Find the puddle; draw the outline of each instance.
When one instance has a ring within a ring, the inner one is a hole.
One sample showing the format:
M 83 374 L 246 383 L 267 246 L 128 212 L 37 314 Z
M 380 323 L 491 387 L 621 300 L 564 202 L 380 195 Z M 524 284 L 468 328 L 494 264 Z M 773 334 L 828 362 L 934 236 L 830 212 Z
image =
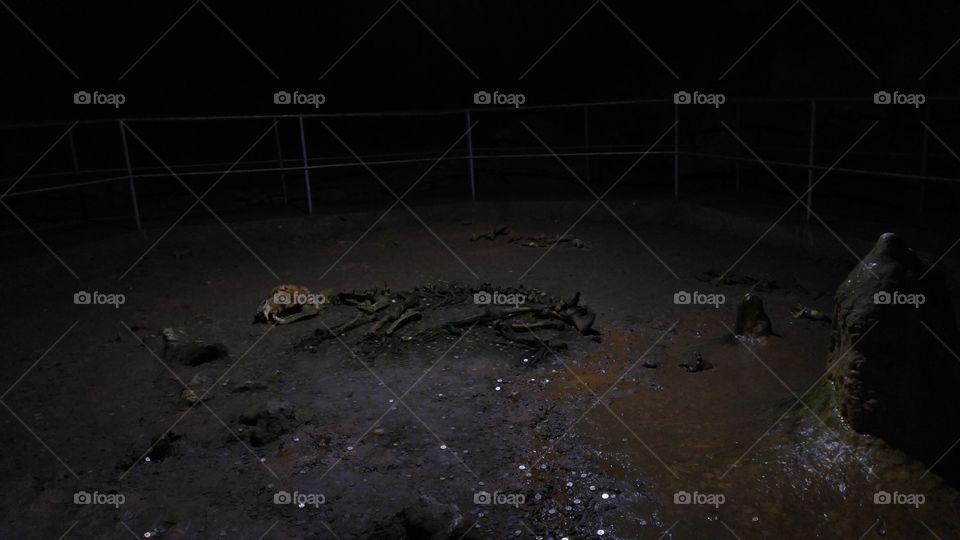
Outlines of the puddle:
M 860 538 L 863 534 L 921 538 L 934 530 L 941 536 L 960 530 L 955 493 L 917 463 L 871 438 L 849 432 L 822 402 L 830 387 L 816 385 L 801 404 L 796 399 L 817 383 L 826 368 L 829 326 L 799 321 L 779 331 L 785 336 L 747 347 L 736 341 L 717 338 L 727 332 L 719 320 L 685 318 L 652 349 L 661 332 L 631 326 L 607 332 L 603 344 L 580 361 L 567 360 L 571 373 L 545 392 L 548 399 L 557 400 L 576 392 L 589 394 L 586 385 L 609 406 L 596 405 L 574 429 L 593 443 L 599 470 L 626 488 L 616 499 L 616 511 L 608 513 L 607 538 L 721 538 L 732 534 L 741 538 Z M 923 494 L 923 504 L 875 504 L 874 495 L 885 491 L 905 502 L 904 495 Z M 689 361 L 696 350 L 713 368 L 693 374 L 678 366 Z M 645 359 L 659 367 L 645 367 L 637 359 L 650 348 Z M 583 404 L 584 410 L 598 399 L 592 396 Z M 822 424 L 808 406 L 826 421 Z

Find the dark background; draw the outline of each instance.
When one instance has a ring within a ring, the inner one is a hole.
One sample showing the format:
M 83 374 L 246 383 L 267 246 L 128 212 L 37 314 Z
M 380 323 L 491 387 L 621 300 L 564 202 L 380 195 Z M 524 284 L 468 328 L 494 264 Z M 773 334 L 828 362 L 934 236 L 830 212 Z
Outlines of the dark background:
M 583 108 L 535 110 L 530 107 L 586 102 L 670 98 L 678 90 L 725 93 L 728 101 L 723 108 L 687 107 L 680 111 L 680 150 L 746 157 L 746 150 L 722 124 L 727 123 L 762 159 L 806 163 L 808 156 L 811 99 L 843 98 L 818 104 L 815 163 L 829 167 L 875 120 L 879 124 L 841 164 L 850 168 L 960 177 L 960 163 L 922 127 L 923 119 L 948 146 L 960 146 L 955 103 L 933 99 L 957 97 L 960 50 L 950 50 L 960 36 L 955 23 L 960 7 L 951 2 L 644 2 L 314 2 L 31 2 L 8 0 L 1 12 L 3 124 L 61 122 L 49 127 L 8 127 L 0 131 L 3 187 L 25 172 L 73 120 L 127 119 L 130 129 L 178 173 L 197 163 L 230 164 L 271 127 L 272 119 L 160 123 L 142 121 L 151 117 L 404 111 L 454 111 L 447 115 L 307 120 L 310 163 L 353 161 L 351 150 L 363 156 L 411 153 L 437 157 L 464 133 L 463 114 L 478 90 L 525 93 L 527 109 L 503 112 L 477 111 L 473 139 L 478 155 L 546 151 L 537 137 L 555 149 L 584 146 Z M 816 191 L 820 210 L 935 229 L 950 225 L 958 207 L 956 184 L 834 173 Z M 34 227 L 97 222 L 129 227 L 131 215 L 127 183 L 114 182 L 77 189 L 16 196 L 6 199 Z M 714 204 L 756 201 L 779 209 L 795 200 L 762 166 L 743 164 L 740 190 L 735 189 L 734 162 L 685 157 L 682 164 L 683 198 Z M 593 198 L 554 158 L 480 160 L 480 198 Z M 672 103 L 590 108 L 591 146 L 645 151 L 673 122 Z M 22 180 L 18 191 L 125 175 L 117 123 L 82 123 L 73 130 L 81 175 Z M 273 214 L 281 196 L 280 174 L 231 174 L 208 199 L 238 219 Z M 360 167 L 314 172 L 314 200 L 343 208 L 394 199 L 368 171 Z M 144 222 L 163 226 L 195 200 L 172 176 L 137 179 Z M 649 157 L 611 197 L 673 196 L 672 157 Z M 469 195 L 463 159 L 437 166 L 410 197 L 414 199 L 462 200 Z M 599 192 L 620 177 L 634 157 L 569 158 L 580 177 Z M 398 193 L 428 169 L 429 163 L 374 167 Z M 880 89 L 928 95 L 925 107 L 877 107 L 871 99 Z M 73 105 L 73 93 L 80 90 L 123 93 L 128 101 L 120 108 Z M 320 108 L 273 105 L 274 91 L 323 92 L 328 102 Z M 65 139 L 30 172 L 32 176 L 72 169 L 71 154 Z M 293 168 L 301 158 L 297 120 L 280 120 L 281 152 Z M 162 175 L 165 169 L 145 147 L 128 135 L 133 168 Z M 272 132 L 246 158 L 267 163 L 278 157 Z M 306 208 L 300 171 L 284 174 L 295 208 Z M 777 173 L 799 193 L 807 183 L 804 169 L 776 168 Z M 199 194 L 220 175 L 185 176 Z M 655 150 L 672 150 L 672 133 Z M 464 156 L 465 142 L 449 155 Z
M 32 2 L 8 0 L 7 4 L 79 77 L 75 78 L 8 12 L 2 10 L 4 65 L 1 83 L 7 120 L 70 119 L 107 112 L 74 109 L 71 94 L 80 87 L 120 91 L 129 96 L 123 116 L 272 113 L 272 92 L 281 87 L 325 92 L 329 110 L 370 111 L 467 107 L 478 87 L 526 92 L 530 105 L 663 97 L 684 86 L 744 97 L 863 97 L 881 86 L 948 95 L 955 94 L 960 55 L 949 55 L 920 82 L 919 78 L 960 36 L 956 26 L 960 6 L 950 2 L 809 2 L 797 4 L 724 79 L 717 80 L 793 3 L 789 2 L 588 2 L 377 2 L 203 2 Z M 518 79 L 592 4 L 593 8 L 522 81 Z M 608 6 L 680 77 L 676 79 L 604 7 Z M 815 17 L 822 19 L 879 78 L 875 78 Z M 470 69 L 465 68 L 404 6 L 430 27 Z M 336 61 L 392 6 L 390 12 L 334 67 Z M 180 22 L 131 70 L 131 66 L 180 18 Z
M 271 92 L 284 87 L 325 92 L 329 110 L 370 111 L 467 107 L 478 87 L 526 92 L 530 105 L 661 97 L 683 86 L 744 97 L 863 97 L 881 86 L 953 95 L 960 55 L 949 55 L 920 82 L 919 77 L 959 38 L 956 23 L 960 6 L 950 2 L 810 2 L 796 4 L 783 16 L 792 2 L 526 2 L 341 2 L 134 2 L 32 2 L 8 0 L 7 4 L 79 77 L 75 78 L 7 11 L 2 9 L 4 63 L 2 89 L 7 120 L 72 119 L 106 112 L 74 109 L 70 96 L 78 87 L 120 91 L 128 95 L 125 116 L 259 113 L 273 112 Z M 595 6 L 522 81 L 518 78 L 591 6 Z M 782 15 L 782 19 L 722 82 L 718 78 Z M 678 80 L 643 47 L 605 6 L 609 8 L 677 74 Z M 418 20 L 418 16 L 469 68 L 464 67 Z M 865 68 L 817 18 L 836 33 L 869 68 Z M 375 27 L 334 67 L 336 61 L 379 19 Z M 131 69 L 132 65 L 169 29 L 169 33 Z

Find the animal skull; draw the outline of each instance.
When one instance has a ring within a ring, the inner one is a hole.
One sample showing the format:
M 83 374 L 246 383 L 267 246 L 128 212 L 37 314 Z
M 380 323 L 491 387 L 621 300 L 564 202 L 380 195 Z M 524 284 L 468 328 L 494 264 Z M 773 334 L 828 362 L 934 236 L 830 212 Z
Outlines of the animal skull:
M 283 284 L 273 288 L 269 296 L 260 305 L 255 315 L 254 322 L 262 322 L 279 325 L 286 324 L 317 315 L 322 306 L 329 303 L 325 295 L 311 293 L 307 287 L 301 285 Z

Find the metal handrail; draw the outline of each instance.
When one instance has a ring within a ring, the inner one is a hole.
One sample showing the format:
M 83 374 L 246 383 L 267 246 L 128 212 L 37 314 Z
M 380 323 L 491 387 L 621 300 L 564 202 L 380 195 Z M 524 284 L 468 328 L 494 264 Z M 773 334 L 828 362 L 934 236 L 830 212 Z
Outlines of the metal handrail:
M 557 147 L 557 152 L 521 152 L 528 147 L 510 149 L 513 153 L 486 153 L 479 150 L 501 150 L 497 148 L 475 148 L 468 130 L 466 155 L 440 156 L 444 160 L 469 162 L 471 196 L 476 197 L 474 160 L 511 159 L 529 159 L 561 157 L 583 157 L 638 156 L 645 153 L 672 156 L 674 161 L 674 193 L 678 199 L 680 194 L 679 160 L 681 156 L 754 163 L 803 169 L 808 170 L 808 183 L 812 183 L 812 171 L 833 171 L 882 177 L 957 183 L 960 178 L 841 167 L 824 167 L 813 162 L 817 102 L 866 102 L 861 98 L 741 98 L 727 100 L 732 103 L 796 103 L 810 105 L 810 129 L 809 158 L 807 163 L 778 160 L 761 160 L 752 157 L 681 150 L 679 142 L 679 105 L 673 104 L 675 126 L 673 144 L 663 144 L 671 150 L 637 151 L 637 145 L 590 145 L 587 112 L 594 107 L 673 103 L 673 99 L 644 99 L 547 105 L 524 106 L 520 109 L 506 106 L 481 106 L 458 109 L 415 111 L 211 116 L 82 120 L 76 123 L 89 125 L 116 123 L 120 126 L 126 167 L 97 169 L 81 171 L 77 164 L 72 131 L 69 140 L 74 159 L 74 171 L 31 175 L 26 178 L 54 178 L 72 175 L 122 173 L 115 176 L 25 190 L 12 191 L 3 196 L 21 196 L 127 180 L 130 187 L 137 227 L 141 227 L 134 180 L 167 177 L 172 175 L 165 167 L 152 166 L 132 167 L 123 123 L 144 123 L 243 120 L 270 120 L 297 119 L 299 126 L 300 158 L 283 160 L 280 144 L 277 138 L 278 159 L 243 161 L 247 165 L 276 164 L 270 167 L 234 168 L 235 163 L 219 162 L 177 165 L 175 169 L 194 169 L 176 171 L 177 176 L 197 176 L 233 173 L 239 174 L 301 172 L 304 176 L 309 212 L 313 213 L 310 171 L 370 165 L 397 165 L 435 162 L 438 157 L 419 152 L 375 154 L 361 157 L 362 163 L 354 156 L 310 157 L 303 127 L 305 118 L 372 118 L 464 115 L 468 127 L 472 113 L 511 112 L 530 110 L 569 109 L 582 108 L 584 112 L 584 145 Z M 0 125 L 0 130 L 22 128 L 61 127 L 70 123 L 46 122 Z M 928 101 L 960 101 L 958 97 L 926 96 Z M 927 161 L 929 152 L 923 144 L 923 163 Z M 23 179 L 10 177 L 0 182 L 17 181 Z M 218 167 L 213 170 L 194 170 L 206 167 Z M 286 180 L 284 177 L 284 198 L 286 202 Z M 812 199 L 808 199 L 808 214 L 812 205 Z

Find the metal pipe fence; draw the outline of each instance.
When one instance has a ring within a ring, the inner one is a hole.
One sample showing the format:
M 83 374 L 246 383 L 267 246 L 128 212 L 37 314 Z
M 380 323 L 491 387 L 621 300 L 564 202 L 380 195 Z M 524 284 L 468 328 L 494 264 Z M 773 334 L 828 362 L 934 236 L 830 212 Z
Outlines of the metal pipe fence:
M 814 201 L 815 171 L 829 171 L 882 178 L 958 183 L 960 178 L 927 174 L 930 151 L 927 131 L 923 132 L 919 153 L 919 173 L 818 165 L 815 159 L 822 149 L 817 148 L 818 103 L 850 104 L 864 101 L 847 98 L 828 99 L 733 99 L 736 130 L 743 128 L 741 107 L 746 104 L 793 104 L 809 106 L 808 144 L 804 150 L 806 162 L 777 159 L 759 159 L 739 151 L 732 153 L 717 153 L 681 147 L 681 105 L 669 99 L 651 99 L 553 105 L 525 106 L 521 108 L 486 106 L 463 109 L 372 113 L 335 113 L 141 118 L 78 121 L 74 125 L 90 126 L 116 124 L 120 132 L 120 145 L 124 161 L 123 167 L 82 168 L 73 128 L 67 132 L 71 168 L 67 170 L 0 179 L 0 183 L 16 183 L 25 179 L 58 179 L 91 175 L 95 178 L 35 188 L 10 190 L 4 197 L 26 196 L 110 183 L 126 182 L 136 228 L 143 228 L 137 193 L 138 181 L 172 176 L 165 166 L 135 165 L 132 161 L 125 125 L 225 121 L 271 120 L 277 123 L 275 130 L 276 157 L 269 159 L 252 159 L 234 163 L 223 161 L 175 164 L 178 177 L 235 174 L 274 173 L 280 176 L 284 205 L 290 204 L 287 186 L 288 173 L 298 172 L 303 175 L 307 214 L 313 214 L 311 171 L 381 165 L 407 165 L 442 161 L 466 163 L 467 188 L 472 199 L 477 199 L 480 179 L 476 167 L 478 162 L 492 160 L 584 158 L 588 179 L 591 175 L 592 158 L 637 157 L 646 154 L 672 157 L 673 198 L 681 199 L 681 157 L 734 162 L 736 187 L 739 192 L 741 181 L 741 164 L 750 163 L 806 170 L 807 219 L 809 223 Z M 368 119 L 446 117 L 463 117 L 466 134 L 461 153 L 440 156 L 428 151 L 338 155 L 324 157 L 312 156 L 304 122 L 314 119 Z M 559 145 L 553 149 L 531 146 L 475 146 L 472 127 L 477 117 L 489 114 L 513 114 L 519 111 L 545 111 L 582 109 L 582 145 Z M 590 130 L 599 123 L 590 115 L 593 110 L 636 105 L 658 107 L 672 104 L 672 142 L 649 148 L 636 144 L 596 144 L 597 135 Z M 296 158 L 284 158 L 279 122 L 297 121 L 300 155 Z M 0 124 L 0 132 L 70 126 L 70 123 Z M 929 118 L 932 102 L 959 101 L 953 98 L 927 96 L 925 118 Z M 885 152 L 886 156 L 911 157 L 912 153 Z

